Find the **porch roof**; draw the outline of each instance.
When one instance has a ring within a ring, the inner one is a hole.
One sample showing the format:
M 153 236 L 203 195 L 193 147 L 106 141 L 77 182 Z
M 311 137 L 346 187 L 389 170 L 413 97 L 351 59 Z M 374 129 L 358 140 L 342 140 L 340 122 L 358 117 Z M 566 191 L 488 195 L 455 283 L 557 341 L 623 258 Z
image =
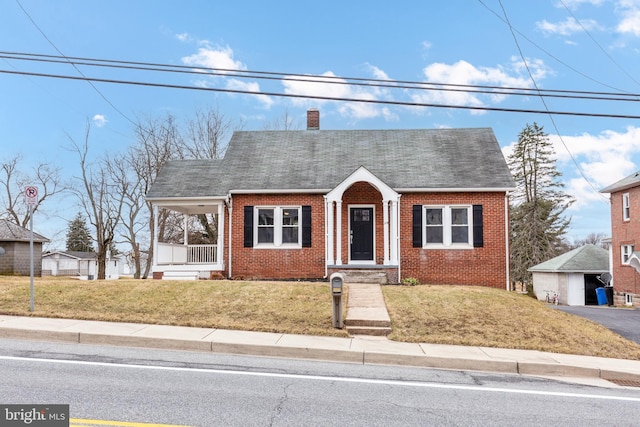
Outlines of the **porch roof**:
M 151 199 L 166 197 L 221 196 L 235 192 L 267 192 L 278 190 L 285 192 L 310 192 L 329 191 L 362 166 L 397 191 L 506 191 L 514 188 L 513 180 L 492 129 L 488 128 L 470 128 L 466 129 L 381 130 L 314 130 L 292 131 L 238 131 L 234 133 L 223 160 L 184 160 L 169 162 L 161 172 L 147 197 Z

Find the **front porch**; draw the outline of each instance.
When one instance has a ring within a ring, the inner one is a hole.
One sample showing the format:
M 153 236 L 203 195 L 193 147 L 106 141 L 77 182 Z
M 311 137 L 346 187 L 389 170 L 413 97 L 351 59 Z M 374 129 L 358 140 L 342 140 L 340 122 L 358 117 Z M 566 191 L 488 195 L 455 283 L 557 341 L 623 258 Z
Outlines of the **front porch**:
M 216 277 L 223 277 L 224 267 L 223 249 L 224 245 L 224 202 L 204 203 L 200 201 L 188 201 L 182 205 L 172 200 L 172 204 L 154 204 L 154 213 L 155 229 L 158 230 L 159 208 L 181 213 L 183 217 L 183 230 L 182 243 L 159 242 L 156 236 L 154 243 L 153 272 L 154 279 L 189 280 L 202 279 L 210 279 Z M 190 236 L 194 229 L 188 218 L 199 215 L 210 215 L 215 225 L 215 235 L 210 238 L 217 243 L 197 244 L 189 242 Z

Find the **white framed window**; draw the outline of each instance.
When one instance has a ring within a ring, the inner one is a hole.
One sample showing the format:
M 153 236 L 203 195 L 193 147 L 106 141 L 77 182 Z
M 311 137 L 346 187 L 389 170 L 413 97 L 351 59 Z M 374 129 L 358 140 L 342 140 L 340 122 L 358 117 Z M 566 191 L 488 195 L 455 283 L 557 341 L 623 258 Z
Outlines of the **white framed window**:
M 626 221 L 630 220 L 630 200 L 629 193 L 624 193 L 622 196 L 622 204 L 623 220 Z
M 627 244 L 625 245 L 621 245 L 621 263 L 624 265 L 628 265 L 631 257 L 634 251 L 634 245 Z
M 423 247 L 428 248 L 458 248 L 465 249 L 473 247 L 473 240 L 472 207 L 469 205 L 451 206 L 441 205 L 439 206 L 423 206 Z
M 254 236 L 256 236 L 254 247 L 267 247 L 271 248 L 278 247 L 302 247 L 301 238 L 301 212 L 302 208 L 299 206 L 288 207 L 273 206 L 255 207 L 254 224 Z

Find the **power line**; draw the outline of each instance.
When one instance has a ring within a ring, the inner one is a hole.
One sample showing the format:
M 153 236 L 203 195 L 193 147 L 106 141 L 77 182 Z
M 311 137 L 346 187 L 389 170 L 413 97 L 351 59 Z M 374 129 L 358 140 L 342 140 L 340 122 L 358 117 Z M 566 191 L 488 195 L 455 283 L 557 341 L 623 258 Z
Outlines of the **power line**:
M 0 73 L 18 75 L 32 76 L 84 81 L 166 88 L 203 91 L 219 92 L 240 94 L 295 98 L 320 100 L 393 105 L 412 107 L 424 107 L 458 109 L 481 111 L 486 111 L 560 115 L 567 116 L 577 116 L 599 118 L 632 119 L 640 119 L 640 115 L 584 112 L 572 111 L 557 111 L 515 108 L 504 108 L 494 107 L 427 103 L 371 99 L 339 97 L 259 91 L 254 91 L 235 89 L 183 85 L 126 80 L 120 80 L 83 76 L 83 77 L 64 75 L 20 71 L 0 70 Z
M 525 40 L 527 41 L 554 60 L 576 73 L 591 81 L 600 85 L 606 87 L 622 92 L 627 92 L 613 86 L 600 81 L 573 67 L 551 53 L 529 38 L 521 32 L 516 28 L 511 26 L 506 22 L 504 18 L 484 3 L 483 0 L 478 0 L 480 4 L 493 14 L 500 20 L 504 23 L 508 25 L 518 34 Z
M 66 59 L 65 55 L 58 48 L 49 38 L 44 32 L 37 24 L 34 20 L 21 4 L 19 0 L 16 0 L 16 2 L 19 7 L 27 17 L 34 26 L 51 46 L 64 58 Z M 87 83 L 97 92 L 99 96 L 119 114 L 124 118 L 134 125 L 137 124 L 132 120 L 113 104 L 93 83 L 90 79 L 86 79 Z M 72 62 L 67 60 L 81 76 L 86 77 L 78 67 Z
M 617 67 L 631 80 L 638 85 L 640 85 L 640 83 L 617 62 L 598 42 L 584 26 L 580 20 L 576 18 L 576 17 L 570 9 L 564 2 L 565 1 L 559 0 L 562 5 L 576 22 L 580 25 L 581 28 L 588 36 L 600 50 L 613 64 Z
M 480 85 L 468 85 L 448 83 L 422 82 L 401 80 L 361 78 L 337 76 L 314 76 L 290 73 L 199 67 L 93 58 L 72 57 L 14 52 L 0 52 L 0 58 L 27 61 L 54 63 L 69 63 L 76 65 L 145 71 L 165 72 L 212 76 L 245 78 L 345 85 L 402 89 L 480 93 L 495 95 L 524 96 L 542 96 L 556 98 L 581 99 L 589 100 L 635 102 L 640 101 L 640 94 L 613 92 L 583 91 Z
M 608 200 L 605 196 L 600 193 L 586 176 L 584 172 L 569 149 L 561 135 L 558 127 L 552 114 L 549 110 L 548 106 L 543 96 L 540 96 L 542 102 L 548 113 L 551 122 L 562 144 L 572 160 L 576 168 L 582 177 L 595 193 Z M 505 19 L 508 25 L 518 51 L 523 61 L 535 88 L 538 88 L 537 82 L 531 72 L 526 59 L 523 53 L 514 31 L 510 23 L 509 18 L 501 0 L 498 0 L 504 14 Z

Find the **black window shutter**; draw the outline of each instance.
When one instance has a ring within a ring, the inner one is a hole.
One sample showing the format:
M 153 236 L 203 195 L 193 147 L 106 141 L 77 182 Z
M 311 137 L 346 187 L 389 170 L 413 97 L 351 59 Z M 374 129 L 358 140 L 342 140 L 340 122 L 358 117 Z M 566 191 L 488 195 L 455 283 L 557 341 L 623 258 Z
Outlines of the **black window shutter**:
M 253 247 L 253 226 L 254 206 L 244 206 L 244 247 Z
M 413 205 L 413 218 L 412 222 L 413 238 L 413 247 L 422 247 L 422 209 L 423 209 L 422 205 Z
M 311 213 L 311 206 L 302 206 L 302 247 L 311 247 L 312 240 Z
M 473 205 L 473 247 L 483 247 L 484 243 L 483 236 L 483 205 Z

